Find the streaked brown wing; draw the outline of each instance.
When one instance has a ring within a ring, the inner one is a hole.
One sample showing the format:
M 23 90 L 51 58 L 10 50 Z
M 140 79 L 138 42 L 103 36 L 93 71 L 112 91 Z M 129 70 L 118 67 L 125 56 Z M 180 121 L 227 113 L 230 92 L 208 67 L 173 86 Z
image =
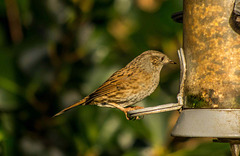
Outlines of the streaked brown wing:
M 96 103 L 118 102 L 123 103 L 127 100 L 132 91 L 131 86 L 131 84 L 133 81 L 134 76 L 133 73 L 125 72 L 127 71 L 122 69 L 116 72 L 105 82 L 96 90 L 91 94 L 90 94 L 88 98 L 87 103 L 91 103 L 93 100 L 95 104 Z

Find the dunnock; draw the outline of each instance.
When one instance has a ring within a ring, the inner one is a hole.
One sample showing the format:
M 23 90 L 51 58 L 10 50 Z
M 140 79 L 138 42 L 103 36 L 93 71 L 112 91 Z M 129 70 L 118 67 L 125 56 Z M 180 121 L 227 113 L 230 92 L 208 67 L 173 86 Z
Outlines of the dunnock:
M 160 72 L 164 64 L 170 63 L 174 64 L 176 63 L 171 60 L 164 54 L 160 52 L 152 50 L 148 50 L 139 55 L 123 68 L 114 73 L 110 78 L 106 81 L 97 89 L 95 91 L 78 102 L 64 109 L 58 113 L 54 115 L 54 117 L 58 116 L 66 111 L 79 105 L 95 105 L 105 107 L 117 108 L 124 112 L 128 120 L 130 119 L 127 114 L 127 112 L 133 110 L 143 108 L 138 106 L 131 106 L 133 105 L 151 94 L 157 87 L 159 83 L 160 77 Z

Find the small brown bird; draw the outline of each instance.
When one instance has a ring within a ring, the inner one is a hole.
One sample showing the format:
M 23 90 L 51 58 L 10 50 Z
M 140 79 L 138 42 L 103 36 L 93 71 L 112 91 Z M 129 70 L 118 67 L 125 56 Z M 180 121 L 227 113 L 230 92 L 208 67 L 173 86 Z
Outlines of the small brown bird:
M 164 64 L 170 63 L 177 64 L 171 60 L 164 54 L 160 52 L 152 50 L 148 50 L 139 55 L 123 68 L 114 73 L 110 78 L 106 81 L 97 89 L 95 91 L 78 102 L 64 109 L 55 115 L 53 116 L 55 117 L 61 114 L 70 109 L 80 105 L 95 105 L 105 107 L 117 108 L 124 112 L 128 120 L 130 119 L 127 114 L 128 111 L 139 109 L 144 107 L 132 106 L 143 99 L 151 94 L 157 87 L 159 83 L 160 77 L 160 72 Z

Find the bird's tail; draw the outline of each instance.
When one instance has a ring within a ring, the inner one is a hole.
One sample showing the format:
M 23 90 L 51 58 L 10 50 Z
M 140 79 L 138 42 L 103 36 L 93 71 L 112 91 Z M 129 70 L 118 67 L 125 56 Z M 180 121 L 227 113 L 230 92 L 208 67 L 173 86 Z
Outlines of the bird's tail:
M 80 101 L 62 110 L 53 116 L 54 117 L 58 116 L 71 109 L 77 106 L 81 105 L 85 105 L 86 103 L 86 99 L 88 98 L 85 98 Z

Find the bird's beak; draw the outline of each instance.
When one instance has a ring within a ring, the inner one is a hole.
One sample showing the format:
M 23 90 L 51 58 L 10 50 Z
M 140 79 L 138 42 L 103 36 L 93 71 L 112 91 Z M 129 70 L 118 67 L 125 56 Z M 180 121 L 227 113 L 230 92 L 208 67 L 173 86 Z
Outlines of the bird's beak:
M 172 64 L 177 64 L 177 63 L 171 60 L 169 60 L 169 63 Z

